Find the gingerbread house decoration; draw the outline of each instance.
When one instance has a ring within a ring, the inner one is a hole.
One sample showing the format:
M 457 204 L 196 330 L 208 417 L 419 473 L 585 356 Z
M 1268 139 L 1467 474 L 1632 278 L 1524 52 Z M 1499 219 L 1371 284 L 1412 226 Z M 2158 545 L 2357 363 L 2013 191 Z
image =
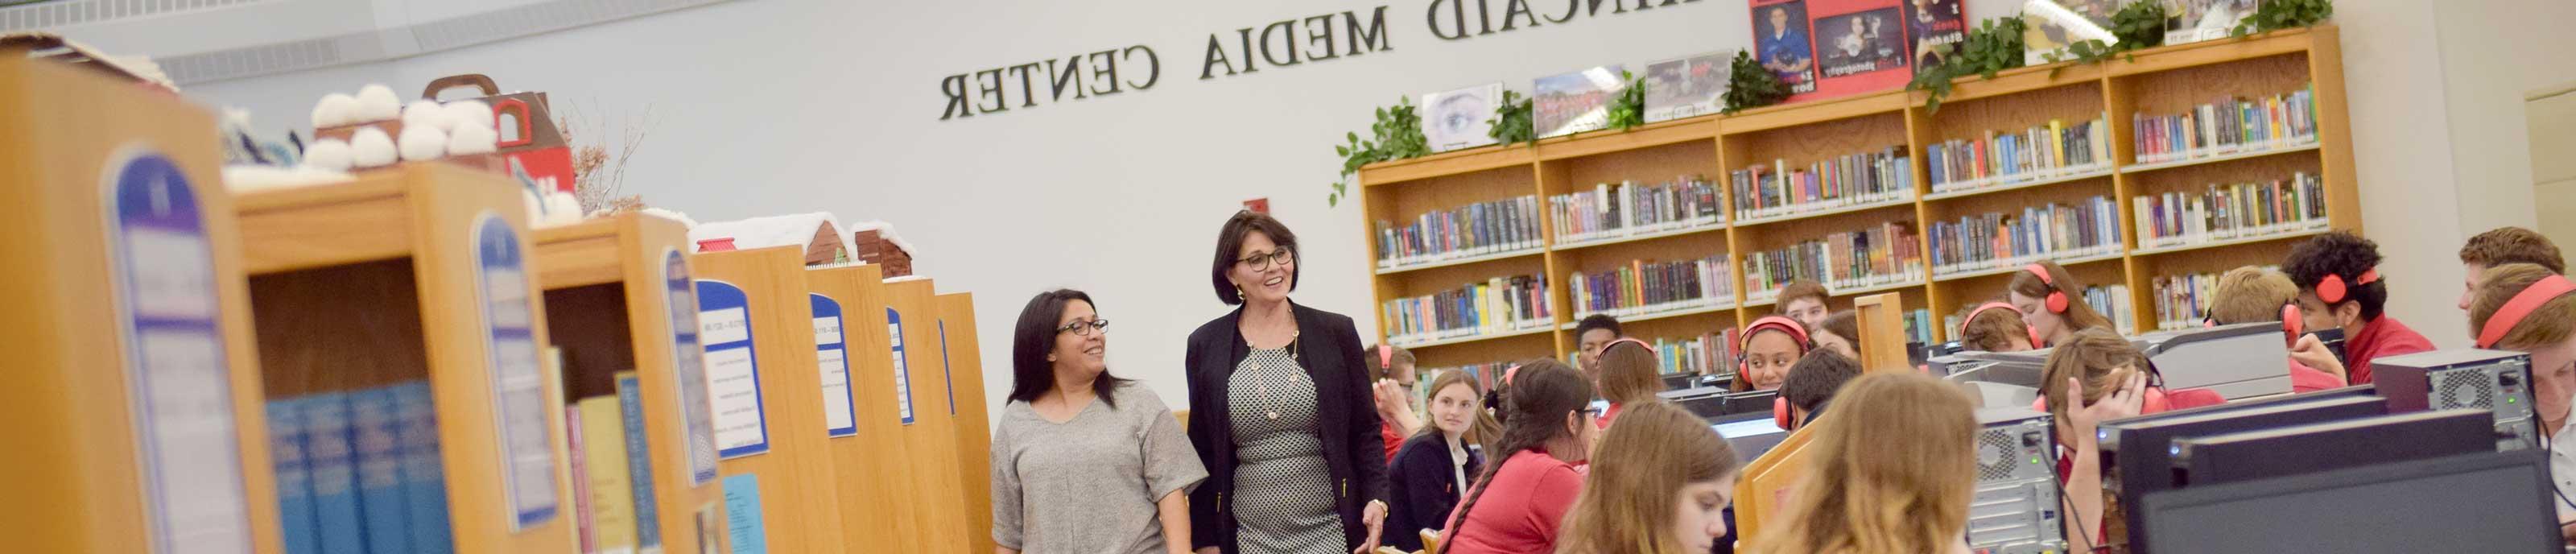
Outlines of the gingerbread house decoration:
M 751 249 L 779 246 L 798 245 L 803 247 L 807 267 L 849 262 L 851 249 L 840 237 L 838 218 L 827 212 L 817 212 L 755 218 L 736 221 L 704 223 L 692 227 L 689 239 L 700 244 L 730 244 L 733 249 Z
M 885 276 L 889 277 L 908 276 L 912 274 L 913 247 L 894 233 L 891 224 L 883 221 L 868 221 L 853 225 L 851 243 L 858 259 L 864 263 L 880 265 Z

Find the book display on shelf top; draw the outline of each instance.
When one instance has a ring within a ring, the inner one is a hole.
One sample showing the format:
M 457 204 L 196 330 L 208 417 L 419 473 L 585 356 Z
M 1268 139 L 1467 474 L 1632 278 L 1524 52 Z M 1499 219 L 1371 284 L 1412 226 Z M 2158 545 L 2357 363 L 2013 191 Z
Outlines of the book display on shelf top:
M 1456 258 L 1442 266 L 1376 274 L 1379 300 L 1415 297 L 1508 276 L 1542 276 L 1554 339 L 1538 338 L 1540 324 L 1404 337 L 1429 349 L 1427 367 L 1476 365 L 1570 351 L 1575 320 L 1602 312 L 1649 327 L 1640 338 L 1676 341 L 1735 326 L 1770 312 L 1781 277 L 1815 275 L 1837 296 L 1898 291 L 1910 325 L 1937 326 L 1927 334 L 1946 339 L 1958 309 L 1997 296 L 2019 266 L 2045 260 L 2068 266 L 2091 286 L 2085 295 L 2129 329 L 2163 326 L 2155 285 L 2163 277 L 2275 262 L 2293 241 L 2330 229 L 2360 230 L 2337 27 L 2323 26 L 2142 50 L 2095 64 L 2060 63 L 1960 79 L 1940 111 L 1929 110 L 1925 95 L 1897 90 L 1656 123 L 1629 133 L 1601 133 L 1544 140 L 1529 148 L 1478 148 L 1370 166 L 1360 171 L 1371 221 L 1405 218 L 1528 194 L 1540 205 L 1538 248 Z M 1719 217 L 1575 228 L 1554 197 L 1680 182 L 1694 173 L 1718 184 Z M 1716 298 L 1662 299 L 1594 305 L 1574 281 L 1624 277 L 1613 270 L 1709 258 L 1726 258 L 1730 289 Z M 2005 246 L 1953 259 L 1941 233 L 1965 222 L 1982 228 L 1973 244 Z M 1996 157 L 1999 142 L 2012 157 Z

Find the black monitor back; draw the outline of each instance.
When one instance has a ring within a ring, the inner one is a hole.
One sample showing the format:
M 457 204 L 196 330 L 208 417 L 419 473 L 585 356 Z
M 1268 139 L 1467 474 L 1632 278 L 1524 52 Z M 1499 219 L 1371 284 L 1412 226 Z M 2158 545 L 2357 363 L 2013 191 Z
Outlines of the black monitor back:
M 2148 494 L 2142 503 L 2144 525 L 2131 528 L 2131 535 L 2161 551 L 2212 554 L 2315 552 L 2355 554 L 2451 552 L 2558 554 L 2563 547 L 2546 490 L 2551 486 L 2545 456 L 2537 450 L 2489 451 L 2459 456 L 2417 460 L 2250 481 L 2196 486 Z
M 2176 486 L 2184 488 L 2206 484 L 2236 482 L 2400 461 L 2408 461 L 2495 450 L 2496 436 L 2487 411 L 2459 409 L 2391 415 L 2218 435 L 2174 438 L 2173 466 L 2177 471 Z
M 2170 457 L 2172 442 L 2178 438 L 2221 434 L 2387 415 L 2386 402 L 2378 397 L 2335 394 L 2318 397 L 2289 396 L 2170 412 L 2106 422 L 2100 426 L 2101 462 L 2105 487 L 2118 496 L 2128 527 L 2141 525 L 2138 501 L 2144 494 L 2175 488 L 2179 478 Z M 2144 553 L 2144 546 L 2132 544 L 2133 551 Z

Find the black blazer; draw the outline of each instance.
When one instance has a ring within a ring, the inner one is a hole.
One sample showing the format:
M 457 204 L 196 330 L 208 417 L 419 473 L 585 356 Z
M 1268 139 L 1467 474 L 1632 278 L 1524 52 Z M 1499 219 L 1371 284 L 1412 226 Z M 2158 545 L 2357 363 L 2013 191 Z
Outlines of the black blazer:
M 1389 467 L 1391 508 L 1381 542 L 1409 552 L 1423 549 L 1418 530 L 1444 530 L 1449 516 L 1467 488 L 1452 468 L 1454 460 L 1444 438 L 1437 430 L 1418 434 L 1406 440 Z M 1484 459 L 1480 449 L 1469 443 L 1468 456 L 1463 471 L 1470 482 L 1480 476 Z
M 1317 386 L 1319 435 L 1345 537 L 1344 550 L 1355 549 L 1368 535 L 1360 517 L 1367 502 L 1386 499 L 1385 454 L 1373 397 L 1362 362 L 1363 348 L 1351 318 L 1290 303 L 1299 331 L 1297 342 L 1302 364 Z M 1189 494 L 1193 548 L 1217 546 L 1226 554 L 1236 554 L 1237 524 L 1227 497 L 1232 493 L 1237 462 L 1227 386 L 1231 375 L 1250 350 L 1238 329 L 1241 307 L 1200 327 L 1189 336 L 1185 356 L 1190 412 L 1187 432 L 1209 476 Z

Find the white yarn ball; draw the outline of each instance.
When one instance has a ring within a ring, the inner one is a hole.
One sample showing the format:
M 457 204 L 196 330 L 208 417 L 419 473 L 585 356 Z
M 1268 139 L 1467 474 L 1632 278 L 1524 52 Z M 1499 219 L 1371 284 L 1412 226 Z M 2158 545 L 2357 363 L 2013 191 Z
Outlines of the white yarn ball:
M 459 125 L 448 135 L 447 155 L 456 156 L 494 153 L 497 149 L 498 133 L 488 127 L 481 127 L 470 125 Z
M 546 199 L 546 205 L 547 217 L 539 221 L 549 225 L 579 222 L 583 217 L 580 204 L 577 197 L 570 193 L 557 191 L 549 193 Z
M 447 148 L 448 138 L 445 133 L 435 128 L 426 126 L 407 126 L 400 133 L 398 144 L 402 159 L 409 161 L 433 160 L 444 156 Z
M 457 128 L 466 127 L 477 127 L 487 130 L 496 129 L 496 115 L 489 105 L 479 100 L 460 100 L 446 104 L 444 108 L 451 133 Z
M 357 129 L 350 139 L 353 166 L 360 168 L 380 167 L 394 163 L 397 159 L 396 145 L 392 137 L 380 128 L 371 126 Z
M 444 107 L 433 101 L 421 100 L 413 102 L 402 109 L 401 120 L 405 129 L 416 128 L 427 128 L 445 132 L 449 127 L 446 120 Z
M 317 128 L 342 126 L 353 122 L 359 110 L 359 101 L 351 95 L 340 93 L 333 93 L 324 96 L 317 103 L 312 112 L 312 124 Z
M 303 166 L 317 169 L 333 171 L 346 171 L 352 167 L 353 153 L 351 145 L 344 141 L 336 139 L 320 139 L 307 146 L 303 156 Z
M 362 88 L 355 97 L 358 102 L 358 109 L 355 122 L 370 122 L 392 120 L 400 117 L 401 101 L 390 88 L 380 84 L 369 84 Z

